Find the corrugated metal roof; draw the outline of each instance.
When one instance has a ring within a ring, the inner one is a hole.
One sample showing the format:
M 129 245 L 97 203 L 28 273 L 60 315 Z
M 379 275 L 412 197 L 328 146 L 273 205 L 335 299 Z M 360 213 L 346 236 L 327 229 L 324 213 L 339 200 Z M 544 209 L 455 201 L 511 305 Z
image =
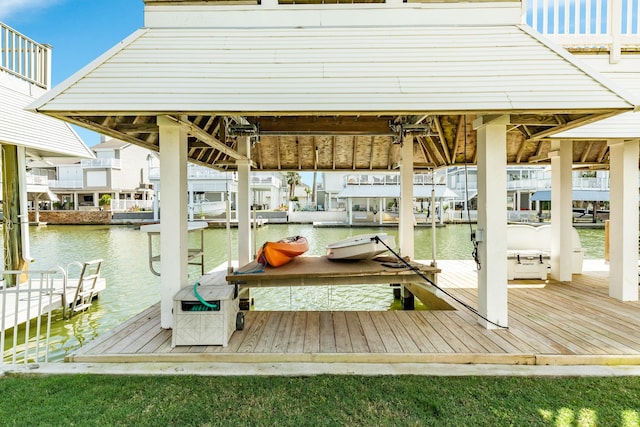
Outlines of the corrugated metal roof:
M 32 105 L 42 112 L 137 112 L 144 113 L 180 112 L 305 113 L 375 112 L 525 111 L 627 109 L 633 104 L 626 96 L 608 88 L 606 82 L 582 70 L 569 54 L 546 45 L 524 26 L 423 26 L 316 28 L 154 28 L 141 30 Z
M 34 101 L 32 97 L 9 88 L 0 85 L 0 142 L 13 145 L 24 146 L 30 154 L 40 156 L 56 156 L 63 155 L 87 158 L 91 158 L 94 156 L 81 139 L 68 124 L 60 120 L 39 114 L 35 114 L 24 109 L 29 104 Z
M 348 185 L 337 196 L 341 198 L 396 198 L 400 197 L 400 185 Z M 431 198 L 432 189 L 435 189 L 435 198 L 456 198 L 457 194 L 443 185 L 414 185 L 412 194 L 416 198 Z

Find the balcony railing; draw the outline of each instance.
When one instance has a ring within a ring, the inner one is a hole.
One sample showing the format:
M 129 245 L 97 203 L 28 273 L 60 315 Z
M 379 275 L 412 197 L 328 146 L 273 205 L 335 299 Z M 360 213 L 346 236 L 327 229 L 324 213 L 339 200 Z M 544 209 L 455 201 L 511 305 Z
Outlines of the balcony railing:
M 556 42 L 568 48 L 604 49 L 609 51 L 613 60 L 619 60 L 622 48 L 626 46 L 640 47 L 640 6 L 637 0 L 525 0 L 523 3 L 525 22 L 539 33 L 549 36 Z
M 50 188 L 63 189 L 83 189 L 83 180 L 48 180 L 48 184 Z
M 40 44 L 25 36 L 0 22 L 0 69 L 12 75 L 27 81 L 45 89 L 49 88 L 51 80 L 51 76 L 50 72 L 51 68 L 51 49 L 49 46 Z
M 42 185 L 48 185 L 49 181 L 48 176 L 40 175 L 29 173 L 27 173 L 26 178 L 26 180 L 27 184 Z
M 81 168 L 108 168 L 121 169 L 121 160 L 112 158 L 103 159 L 97 158 L 99 159 L 87 159 L 81 160 Z

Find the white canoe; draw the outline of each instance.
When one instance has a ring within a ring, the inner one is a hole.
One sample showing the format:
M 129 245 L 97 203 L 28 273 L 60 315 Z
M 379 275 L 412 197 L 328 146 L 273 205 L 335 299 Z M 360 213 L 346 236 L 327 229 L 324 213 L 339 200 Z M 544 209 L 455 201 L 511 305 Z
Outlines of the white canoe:
M 326 255 L 328 259 L 339 260 L 347 260 L 370 259 L 388 250 L 387 246 L 392 249 L 395 249 L 395 241 L 394 237 L 382 232 L 375 234 L 363 234 L 355 236 L 327 245 Z M 374 239 L 376 236 L 388 246 Z

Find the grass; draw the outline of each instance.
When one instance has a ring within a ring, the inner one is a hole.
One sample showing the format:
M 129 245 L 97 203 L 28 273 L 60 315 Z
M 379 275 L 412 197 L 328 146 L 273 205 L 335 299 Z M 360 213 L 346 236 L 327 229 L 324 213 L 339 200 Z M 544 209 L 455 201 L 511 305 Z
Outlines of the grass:
M 158 376 L 53 375 L 49 376 L 5 376 L 0 379 L 0 423 L 4 426 L 256 426 L 605 426 L 640 426 L 640 377 L 576 378 L 379 376 L 235 377 Z

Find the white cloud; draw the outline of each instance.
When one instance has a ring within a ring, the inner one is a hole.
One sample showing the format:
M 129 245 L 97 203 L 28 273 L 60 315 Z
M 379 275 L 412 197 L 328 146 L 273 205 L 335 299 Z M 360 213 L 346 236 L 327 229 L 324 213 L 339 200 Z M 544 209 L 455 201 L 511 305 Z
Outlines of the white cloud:
M 0 0 L 0 19 L 4 20 L 9 17 L 15 16 L 17 13 L 36 8 L 38 8 L 42 11 L 44 9 L 55 5 L 60 0 Z

